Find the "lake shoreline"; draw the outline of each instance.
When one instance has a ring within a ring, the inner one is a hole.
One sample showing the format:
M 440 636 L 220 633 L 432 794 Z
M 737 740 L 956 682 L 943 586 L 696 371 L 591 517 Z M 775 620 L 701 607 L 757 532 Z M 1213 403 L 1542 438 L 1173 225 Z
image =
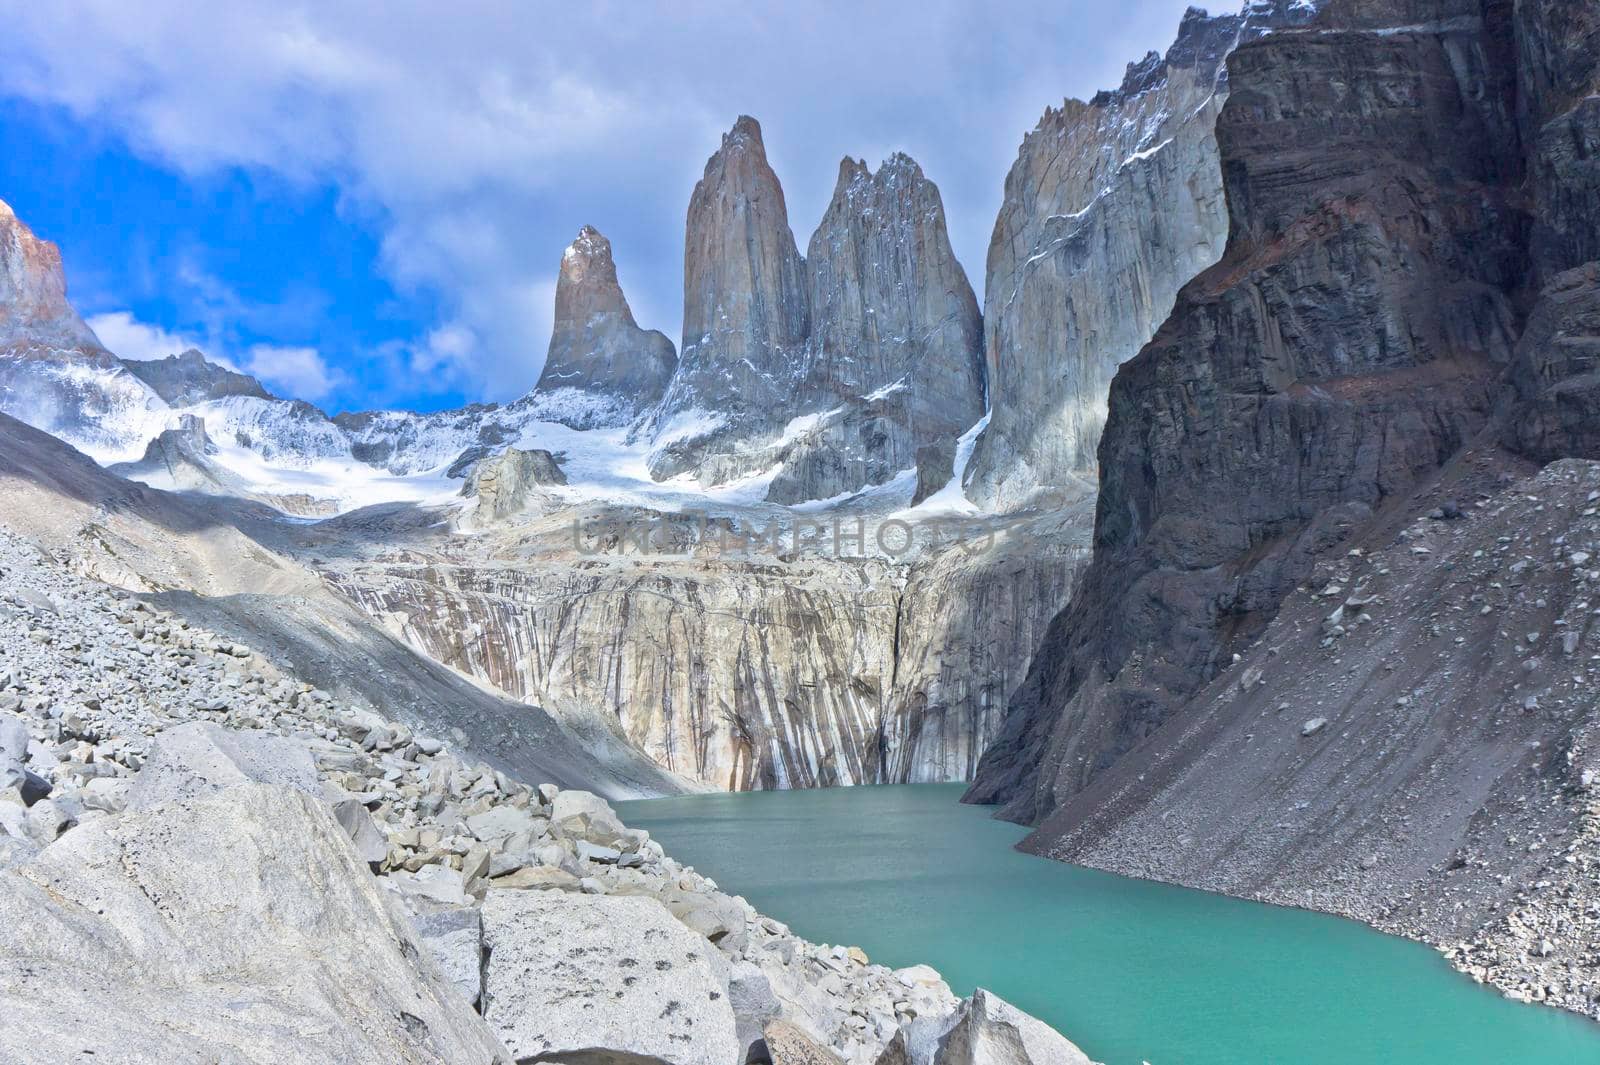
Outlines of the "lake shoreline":
M 687 796 L 622 804 L 623 817 L 648 829 L 677 855 L 812 940 L 854 942 L 893 965 L 925 960 L 940 971 L 959 995 L 983 985 L 1072 1036 L 1091 1056 L 1115 1065 L 1180 1061 L 1570 1061 L 1600 1054 L 1600 1026 L 1568 1011 L 1532 1010 L 1463 975 L 1436 946 L 1346 914 L 1273 903 L 1054 861 L 1016 849 L 1027 830 L 989 816 L 992 810 L 958 803 L 959 785 L 884 785 L 824 791 Z M 1311 1013 L 1344 1055 L 1325 1059 L 1295 1041 L 1280 1024 L 1297 1029 Z M 1029 994 L 1030 973 L 1047 972 L 1062 980 L 1063 966 L 1076 974 L 1072 993 Z M 1226 989 L 1259 988 L 1252 1010 L 1241 1010 Z M 1106 1024 L 1108 1013 L 1140 999 L 1167 1002 L 1171 1012 L 1140 1004 Z M 784 868 L 805 868 L 811 886 L 785 884 Z M 1006 929 L 1019 922 L 1034 933 L 1018 937 Z M 1364 1037 L 1377 1057 L 1354 1054 Z M 962 877 L 980 878 L 969 898 Z M 970 847 L 970 861 L 950 859 Z M 1019 879 L 1039 883 L 1019 892 Z M 1109 921 L 1119 934 L 1094 927 Z

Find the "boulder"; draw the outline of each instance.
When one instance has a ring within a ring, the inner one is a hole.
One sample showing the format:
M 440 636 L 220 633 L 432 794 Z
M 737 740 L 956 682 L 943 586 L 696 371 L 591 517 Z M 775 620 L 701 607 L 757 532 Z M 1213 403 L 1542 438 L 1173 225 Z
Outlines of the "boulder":
M 190 722 L 158 733 L 128 795 L 126 804 L 130 810 L 145 810 L 178 798 L 194 798 L 250 782 L 287 787 L 319 798 L 322 792 L 315 763 L 306 749 L 294 741 L 273 735 L 233 731 L 205 722 Z
M 535 818 L 524 809 L 503 804 L 466 818 L 467 827 L 477 839 L 487 842 L 499 840 L 521 833 L 527 833 L 535 837 L 539 834 L 539 826 Z
M 411 900 L 421 900 L 448 906 L 465 906 L 472 900 L 466 895 L 463 878 L 460 872 L 443 865 L 432 864 L 424 866 L 416 872 L 396 871 L 388 875 L 391 885 Z
M 739 1044 L 739 1061 L 749 1061 L 752 1052 L 763 1039 L 766 1027 L 780 1016 L 782 1008 L 767 976 L 755 963 L 740 960 L 731 966 L 729 984 L 729 1000 L 734 1013 Z
M 333 804 L 333 811 L 336 819 L 347 834 L 361 860 L 370 864 L 384 861 L 388 851 L 387 839 L 378 827 L 362 801 L 355 798 L 348 798 Z
M 659 1062 L 665 1065 L 731 1065 L 739 1048 L 725 962 L 703 939 L 679 925 L 658 902 L 645 898 L 542 892 L 490 891 L 482 911 L 484 940 L 489 953 L 485 969 L 484 1016 L 518 1060 Z
M 496 877 L 489 882 L 492 889 L 532 890 L 554 889 L 559 890 L 577 890 L 580 880 L 573 874 L 552 866 L 539 865 L 522 867 L 503 876 Z
M 736 941 L 745 936 L 747 921 L 743 909 L 729 897 L 714 893 L 691 892 L 674 889 L 663 894 L 662 901 L 679 921 L 714 943 L 722 944 L 724 938 L 731 937 Z
M 250 784 L 84 824 L 18 868 L 0 873 L 0 1061 L 202 1062 L 427 1065 L 511 1061 L 483 1022 L 429 961 L 408 924 L 361 863 L 328 808 L 297 789 Z
M 51 790 L 50 782 L 27 767 L 29 736 L 27 728 L 20 719 L 7 715 L 0 717 L 0 791 L 15 787 L 27 806 L 47 797 Z
M 557 795 L 552 803 L 551 823 L 568 837 L 585 840 L 604 846 L 611 846 L 631 839 L 629 833 L 614 811 L 604 799 L 587 792 L 568 790 Z
M 919 1015 L 901 1026 L 878 1056 L 876 1065 L 933 1065 L 941 1049 L 942 1042 L 960 1016 L 959 1011 L 953 1011 L 940 1015 Z
M 418 939 L 442 975 L 470 1004 L 477 1006 L 482 990 L 482 929 L 479 911 L 476 907 L 466 906 L 413 916 L 411 922 Z
M 775 1065 L 841 1065 L 841 1059 L 833 1052 L 820 1044 L 797 1025 L 783 1020 L 775 1020 L 767 1025 L 764 1032 L 765 1059 Z
M 957 1011 L 954 1024 L 940 1042 L 934 1065 L 1091 1065 L 1089 1058 L 1075 1045 L 1044 1023 L 980 988 Z

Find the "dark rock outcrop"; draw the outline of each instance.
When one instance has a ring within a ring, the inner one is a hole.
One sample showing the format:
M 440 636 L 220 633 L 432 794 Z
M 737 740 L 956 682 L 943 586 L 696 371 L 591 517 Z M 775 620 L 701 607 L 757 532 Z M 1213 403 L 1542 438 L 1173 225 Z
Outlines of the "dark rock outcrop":
M 563 255 L 556 288 L 554 322 L 546 363 L 530 401 L 545 418 L 580 429 L 625 425 L 659 400 L 678 362 L 671 340 L 658 331 L 639 328 L 619 284 L 610 241 L 593 228 L 585 225 Z
M 1530 253 L 1538 294 L 1511 373 L 1517 402 L 1506 420 L 1503 440 L 1514 449 L 1542 461 L 1568 456 L 1600 458 L 1600 59 L 1600 13 L 1592 3 L 1548 0 L 1517 5 L 1516 16 L 1519 86 L 1519 127 L 1528 158 L 1528 180 L 1534 204 Z
M 1330 3 L 1310 31 L 1277 33 L 1239 47 L 1228 59 L 1231 94 L 1216 127 L 1230 212 L 1230 238 L 1223 260 L 1187 285 L 1157 337 L 1116 375 L 1100 454 L 1101 478 L 1093 561 L 1074 603 L 1053 624 L 968 797 L 1008 803 L 1007 816 L 1035 821 L 1096 777 L 1158 727 L 1262 630 L 1314 560 L 1440 467 L 1490 421 L 1499 378 L 1511 359 L 1520 325 L 1513 298 L 1527 277 L 1529 225 L 1518 194 L 1523 175 L 1508 5 L 1443 0 L 1397 5 L 1370 2 Z
M 1129 66 L 1121 88 L 1048 110 L 1025 140 L 1010 172 L 988 253 L 984 328 L 991 418 L 976 446 L 965 486 L 970 498 L 985 505 L 1010 510 L 1041 491 L 1050 498 L 1092 491 L 1109 386 L 1118 366 L 1138 352 L 1171 310 L 1179 287 L 1220 257 L 1228 232 L 1214 128 L 1229 88 L 1224 59 L 1236 46 L 1272 30 L 1304 23 L 1314 10 L 1310 4 L 1275 0 L 1246 6 L 1245 12 L 1214 17 L 1190 7 L 1166 56 L 1153 52 Z
M 181 353 L 156 360 L 122 360 L 122 366 L 152 388 L 164 401 L 175 407 L 187 406 L 234 396 L 246 396 L 261 399 L 275 399 L 255 378 L 210 361 L 199 350 L 189 349 Z
M 227 491 L 233 487 L 224 471 L 219 470 L 211 459 L 218 449 L 207 433 L 204 419 L 194 415 L 180 415 L 178 428 L 164 430 L 147 445 L 144 455 L 136 462 L 114 464 L 109 468 L 114 474 L 134 480 L 149 481 L 153 478 L 163 478 L 169 486 L 182 490 Z

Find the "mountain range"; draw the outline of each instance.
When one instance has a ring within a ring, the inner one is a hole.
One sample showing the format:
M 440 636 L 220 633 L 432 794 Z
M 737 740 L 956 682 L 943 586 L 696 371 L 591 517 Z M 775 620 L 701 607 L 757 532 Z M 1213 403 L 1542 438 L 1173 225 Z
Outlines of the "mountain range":
M 1513 994 L 1599 1015 L 1600 611 L 1600 15 L 1588 0 L 1252 0 L 1237 14 L 1186 13 L 1172 47 L 1130 65 L 1119 88 L 1046 110 L 1010 169 L 985 268 L 983 307 L 951 250 L 938 189 L 910 157 L 841 162 L 834 194 L 802 255 L 755 119 L 739 116 L 709 158 L 686 208 L 683 333 L 679 343 L 634 321 L 607 238 L 586 225 L 561 256 L 545 371 L 521 400 L 441 412 L 324 413 L 192 351 L 140 362 L 109 353 L 69 304 L 59 253 L 0 206 L 0 452 L 9 489 L 53 513 L 12 522 L 82 573 L 162 597 L 215 630 L 275 646 L 313 684 L 381 707 L 385 691 L 329 653 L 328 631 L 361 649 L 372 669 L 425 677 L 446 719 L 491 757 L 516 758 L 521 726 L 539 731 L 561 767 L 609 794 L 955 780 L 1032 830 L 1025 849 L 1111 870 L 1347 914 L 1443 946 L 1457 965 Z M 804 528 L 834 537 L 751 552 L 751 532 Z M 838 522 L 862 523 L 846 551 L 838 548 Z M 889 527 L 911 532 L 905 551 L 884 546 Z M 695 537 L 669 521 L 688 512 L 703 519 Z

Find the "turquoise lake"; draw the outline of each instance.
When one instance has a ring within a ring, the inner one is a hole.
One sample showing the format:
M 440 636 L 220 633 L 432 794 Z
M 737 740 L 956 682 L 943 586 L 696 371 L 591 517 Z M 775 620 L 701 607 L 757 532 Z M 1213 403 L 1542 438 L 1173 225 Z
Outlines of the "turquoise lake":
M 1515 1003 L 1453 971 L 1432 949 L 1342 919 L 1123 878 L 1022 854 L 1012 848 L 1026 830 L 991 819 L 989 809 L 960 805 L 961 786 L 927 785 L 691 796 L 618 804 L 626 823 L 647 829 L 675 856 L 812 941 L 860 945 L 874 961 L 898 967 L 925 961 L 939 970 L 959 995 L 981 985 L 1057 1027 L 1096 1060 L 1113 1065 L 1291 1065 L 1600 1063 L 1600 1026 L 1558 1010 Z

